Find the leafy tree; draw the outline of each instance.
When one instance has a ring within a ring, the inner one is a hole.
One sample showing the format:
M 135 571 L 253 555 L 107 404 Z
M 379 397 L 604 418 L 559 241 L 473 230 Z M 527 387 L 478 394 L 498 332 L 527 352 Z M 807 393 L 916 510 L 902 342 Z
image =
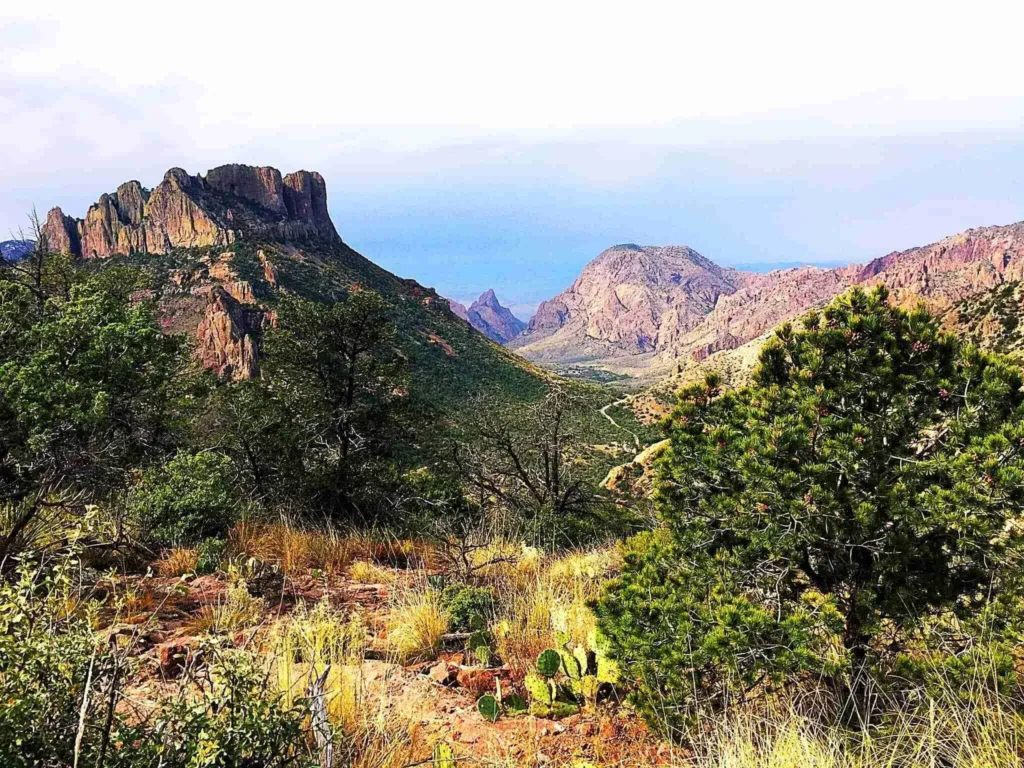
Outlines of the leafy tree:
M 193 424 L 194 439 L 200 444 L 217 446 L 231 457 L 237 472 L 239 485 L 254 499 L 261 502 L 293 503 L 302 494 L 303 458 L 297 424 L 285 403 L 275 396 L 274 388 L 262 379 L 250 379 L 215 388 L 205 404 L 205 411 Z
M 212 452 L 191 453 L 179 452 L 166 464 L 147 471 L 139 483 L 132 487 L 128 495 L 128 504 L 133 520 L 147 539 L 165 546 L 194 545 L 206 539 L 223 535 L 234 521 L 237 507 L 228 457 Z
M 102 275 L 70 287 L 68 298 L 47 297 L 42 312 L 23 317 L 20 313 L 36 303 L 30 289 L 13 283 L 0 284 L 0 343 L 4 355 L 0 363 L 0 503 L 20 509 L 14 524 L 0 539 L 0 562 L 7 556 L 9 547 L 42 507 L 75 505 L 110 493 L 123 483 L 126 469 L 166 449 L 174 422 L 173 396 L 176 379 L 184 364 L 180 340 L 160 333 L 147 304 L 130 300 L 139 275 L 134 270 L 110 270 Z
M 763 350 L 751 386 L 724 393 L 715 377 L 682 392 L 670 422 L 671 447 L 659 466 L 659 511 L 668 529 L 635 541 L 621 577 L 610 584 L 598 608 L 601 627 L 640 684 L 639 697 L 651 721 L 678 725 L 698 693 L 719 702 L 805 670 L 823 675 L 860 707 L 870 669 L 902 644 L 924 618 L 936 614 L 970 615 L 986 597 L 1005 588 L 1022 546 L 1019 517 L 1024 506 L 1024 398 L 1020 371 L 1004 359 L 986 355 L 944 333 L 922 308 L 908 313 L 888 305 L 884 287 L 867 294 L 858 289 L 804 318 L 802 331 L 783 325 Z
M 388 305 L 379 294 L 367 290 L 351 292 L 345 299 L 330 305 L 287 296 L 279 307 L 278 327 L 267 333 L 265 377 L 283 413 L 294 428 L 308 492 L 313 502 L 332 514 L 364 515 L 371 496 L 363 493 L 380 473 L 379 466 L 401 446 L 401 413 L 406 397 L 404 362 L 394 349 L 394 329 L 388 317 Z

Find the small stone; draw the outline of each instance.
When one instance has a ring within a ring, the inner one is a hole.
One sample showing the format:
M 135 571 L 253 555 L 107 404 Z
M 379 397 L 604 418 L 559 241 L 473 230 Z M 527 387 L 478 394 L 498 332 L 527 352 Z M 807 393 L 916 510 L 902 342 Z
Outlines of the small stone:
M 179 678 L 186 666 L 197 658 L 196 642 L 195 638 L 185 637 L 163 643 L 158 646 L 158 659 L 159 669 L 165 678 L 170 679 Z
M 432 680 L 437 683 L 446 686 L 451 686 L 457 681 L 457 669 L 443 660 L 429 669 L 427 673 Z

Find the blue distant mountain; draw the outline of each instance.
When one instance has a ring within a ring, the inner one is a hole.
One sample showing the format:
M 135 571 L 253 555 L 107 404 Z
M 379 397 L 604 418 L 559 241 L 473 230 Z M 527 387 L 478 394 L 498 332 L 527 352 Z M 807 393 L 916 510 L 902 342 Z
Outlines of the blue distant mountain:
M 0 242 L 0 256 L 9 261 L 18 261 L 32 251 L 34 245 L 34 241 L 28 240 L 9 240 Z

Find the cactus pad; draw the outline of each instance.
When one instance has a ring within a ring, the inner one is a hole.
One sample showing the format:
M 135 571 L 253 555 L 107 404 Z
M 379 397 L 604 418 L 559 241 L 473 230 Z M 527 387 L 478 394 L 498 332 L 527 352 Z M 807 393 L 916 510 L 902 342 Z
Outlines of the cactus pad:
M 555 650 L 549 649 L 542 652 L 537 659 L 537 671 L 545 677 L 550 678 L 556 674 L 561 666 L 561 655 Z
M 567 651 L 561 651 L 562 666 L 566 674 L 571 680 L 576 681 L 580 679 L 586 668 L 581 668 L 579 661 L 573 654 Z
M 478 710 L 484 718 L 491 722 L 495 722 L 500 715 L 500 708 L 498 702 L 494 696 L 489 694 L 486 694 L 478 699 L 477 706 Z
M 521 696 L 513 693 L 505 697 L 502 702 L 505 711 L 511 716 L 526 713 L 529 708 L 527 701 Z
M 531 672 L 526 675 L 524 681 L 524 685 L 531 699 L 535 702 L 549 704 L 553 699 L 553 694 L 548 680 L 536 673 Z

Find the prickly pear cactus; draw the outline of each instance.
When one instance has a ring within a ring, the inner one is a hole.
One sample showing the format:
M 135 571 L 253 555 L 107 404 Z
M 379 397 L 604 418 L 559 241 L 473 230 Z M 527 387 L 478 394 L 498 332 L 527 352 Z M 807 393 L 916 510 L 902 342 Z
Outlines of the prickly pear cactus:
M 534 672 L 529 672 L 524 679 L 524 685 L 531 699 L 535 702 L 545 704 L 549 704 L 554 700 L 554 695 L 550 681 L 544 677 Z
M 581 645 L 577 645 L 573 650 L 573 654 L 577 661 L 579 662 L 582 674 L 585 675 L 591 672 L 590 667 L 591 663 L 589 654 L 586 648 Z
M 550 678 L 557 674 L 562 663 L 562 659 L 557 650 L 549 649 L 542 652 L 538 657 L 536 666 L 538 672 L 546 678 Z
M 541 717 L 557 719 L 570 716 L 579 712 L 579 706 L 570 702 L 555 701 L 548 704 L 537 702 L 533 702 L 530 706 L 529 712 L 536 717 Z
M 596 674 L 600 683 L 618 684 L 620 678 L 620 671 L 617 663 L 607 655 L 606 650 L 607 643 L 596 629 L 591 631 L 588 637 L 588 645 L 593 649 L 596 666 Z
M 433 751 L 431 763 L 433 768 L 456 768 L 456 762 L 452 748 L 446 743 L 441 742 L 436 744 Z
M 589 704 L 596 702 L 601 683 L 595 675 L 586 675 L 581 678 L 577 687 L 579 695 Z
M 483 696 L 481 696 L 477 703 L 478 710 L 484 718 L 491 722 L 495 722 L 500 717 L 500 707 L 496 698 L 488 693 Z

